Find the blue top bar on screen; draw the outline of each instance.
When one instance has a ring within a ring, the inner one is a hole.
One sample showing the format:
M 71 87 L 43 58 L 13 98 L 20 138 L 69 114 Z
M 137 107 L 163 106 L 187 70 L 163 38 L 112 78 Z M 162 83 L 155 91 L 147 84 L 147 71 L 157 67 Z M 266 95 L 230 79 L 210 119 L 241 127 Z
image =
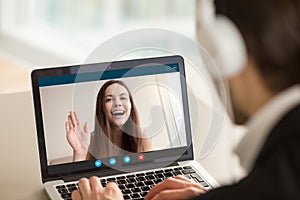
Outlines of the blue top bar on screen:
M 91 72 L 80 73 L 70 74 L 55 76 L 48 76 L 39 78 L 38 81 L 40 87 L 47 86 L 59 85 L 64 84 L 68 84 L 84 82 L 103 80 L 112 79 L 117 79 L 127 77 L 141 76 L 148 75 L 160 74 L 164 73 L 179 72 L 179 68 L 177 63 L 173 64 L 167 64 L 152 66 L 141 66 L 132 68 L 114 69 L 111 70 L 109 69 L 103 71 Z

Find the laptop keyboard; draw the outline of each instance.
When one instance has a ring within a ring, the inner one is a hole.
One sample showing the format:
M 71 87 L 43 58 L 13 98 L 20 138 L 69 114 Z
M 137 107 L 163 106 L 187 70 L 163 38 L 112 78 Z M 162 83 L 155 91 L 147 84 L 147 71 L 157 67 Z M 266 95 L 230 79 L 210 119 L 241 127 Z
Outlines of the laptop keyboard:
M 208 189 L 210 187 L 206 181 L 198 174 L 195 171 L 191 166 L 187 166 L 179 167 L 174 167 L 163 169 L 132 174 L 124 175 L 118 175 L 114 177 L 104 178 L 100 178 L 101 185 L 102 184 L 104 188 L 108 182 L 113 182 L 117 183 L 123 194 L 124 199 L 143 199 L 151 188 L 158 183 L 169 177 L 174 177 L 178 175 L 182 175 L 187 178 L 191 179 L 200 184 L 204 187 Z M 71 200 L 71 195 L 72 191 L 79 189 L 77 183 L 69 183 L 71 184 L 57 185 L 56 188 L 62 199 Z

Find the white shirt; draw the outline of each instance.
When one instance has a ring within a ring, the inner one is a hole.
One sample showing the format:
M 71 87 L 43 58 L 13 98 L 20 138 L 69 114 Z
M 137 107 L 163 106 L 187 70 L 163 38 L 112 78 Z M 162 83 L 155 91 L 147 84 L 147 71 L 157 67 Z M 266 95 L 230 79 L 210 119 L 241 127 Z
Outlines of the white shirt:
M 246 173 L 249 173 L 253 166 L 271 130 L 279 121 L 283 116 L 300 102 L 300 86 L 296 85 L 289 88 L 283 91 L 277 95 L 269 102 L 258 111 L 254 116 L 250 118 L 246 125 L 248 130 L 244 137 L 241 140 L 234 151 L 238 156 L 240 160 L 240 166 L 244 169 Z

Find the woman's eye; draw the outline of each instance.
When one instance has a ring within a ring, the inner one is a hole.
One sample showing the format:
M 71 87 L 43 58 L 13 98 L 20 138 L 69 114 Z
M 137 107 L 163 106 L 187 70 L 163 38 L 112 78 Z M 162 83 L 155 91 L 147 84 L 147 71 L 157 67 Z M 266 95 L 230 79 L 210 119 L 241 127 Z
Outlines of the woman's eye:
M 105 102 L 109 102 L 113 99 L 106 99 Z
M 123 100 L 127 100 L 127 98 L 126 97 L 122 97 L 119 99 Z

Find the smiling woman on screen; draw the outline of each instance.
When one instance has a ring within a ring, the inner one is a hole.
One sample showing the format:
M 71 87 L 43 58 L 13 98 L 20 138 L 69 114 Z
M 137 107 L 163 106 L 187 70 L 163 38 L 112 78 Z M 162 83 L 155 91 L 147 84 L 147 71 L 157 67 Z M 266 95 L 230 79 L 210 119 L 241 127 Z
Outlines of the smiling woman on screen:
M 73 161 L 79 161 L 114 156 L 118 156 L 123 155 L 129 152 L 141 152 L 150 151 L 152 147 L 152 143 L 150 138 L 147 138 L 145 133 L 143 133 L 140 127 L 140 120 L 132 95 L 124 82 L 117 80 L 108 80 L 101 88 L 97 96 L 96 107 L 95 125 L 94 130 L 91 134 L 91 137 L 89 147 L 85 146 L 85 139 L 89 135 L 87 121 L 83 126 L 77 112 L 71 111 L 68 116 L 68 119 L 65 124 L 67 139 L 73 150 Z

